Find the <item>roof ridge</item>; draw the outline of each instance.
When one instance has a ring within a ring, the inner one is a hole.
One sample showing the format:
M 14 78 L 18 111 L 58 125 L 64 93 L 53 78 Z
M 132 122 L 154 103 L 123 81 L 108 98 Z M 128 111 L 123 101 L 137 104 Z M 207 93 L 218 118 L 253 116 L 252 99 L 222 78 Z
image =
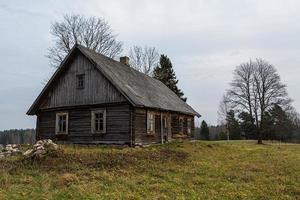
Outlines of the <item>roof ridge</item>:
M 169 88 L 163 83 L 159 80 L 158 80 L 139 71 L 118 61 L 104 55 L 81 45 L 78 45 L 79 49 L 80 50 L 92 55 L 89 55 L 96 58 L 90 58 L 93 60 L 102 68 L 97 62 L 97 58 L 99 58 L 114 65 L 119 66 L 121 70 L 127 73 L 134 75 L 133 79 L 140 77 L 145 79 L 143 80 L 148 82 L 147 83 L 152 85 L 156 87 L 164 88 L 164 92 L 166 92 L 165 94 L 169 93 L 169 96 L 171 93 L 172 98 L 175 98 L 182 103 L 189 109 L 193 111 L 196 115 L 200 116 L 193 108 L 179 97 L 178 97 L 176 93 Z M 116 86 L 120 83 L 115 83 L 116 87 L 124 93 L 124 94 L 127 98 L 132 100 L 134 104 L 138 105 L 139 104 L 144 104 L 146 103 L 141 101 L 145 101 L 145 99 L 141 100 L 136 99 L 132 99 L 131 95 L 126 93 L 131 92 L 131 93 L 135 90 L 132 90 L 131 86 L 124 82 L 122 83 L 126 85 L 127 89 L 120 85 Z M 117 74 L 119 73 L 114 70 L 114 67 L 105 67 L 106 69 L 107 70 L 111 72 L 111 75 L 107 74 L 105 75 L 110 76 L 113 74 Z M 111 81 L 114 82 L 113 79 L 117 79 L 118 81 L 116 82 L 122 82 L 122 79 L 119 79 L 118 75 L 114 77 L 115 78 L 110 77 Z M 151 97 L 142 96 L 138 95 L 141 97 L 144 97 L 151 101 Z M 153 104 L 161 104 L 157 102 L 156 102 Z M 169 103 L 165 102 L 165 103 L 170 104 L 169 99 L 168 102 Z M 172 108 L 176 110 L 175 106 Z M 133 94 L 136 96 L 137 94 L 138 93 Z M 128 91 L 128 89 L 130 90 L 132 91 Z M 140 84 L 135 83 L 138 85 Z M 164 96 L 163 94 L 160 95 Z M 136 102 L 139 101 L 139 103 Z
M 128 66 L 116 60 L 114 60 L 114 59 L 104 55 L 100 53 L 95 51 L 96 50 L 91 49 L 80 44 L 76 44 L 77 46 L 77 47 L 86 49 L 87 50 L 91 52 L 101 56 L 108 60 L 112 61 L 118 64 L 120 64 L 124 67 L 129 68 L 129 69 L 138 73 L 146 77 L 154 80 L 157 81 L 162 82 L 158 80 L 153 77 L 150 76 L 145 74 L 130 66 Z

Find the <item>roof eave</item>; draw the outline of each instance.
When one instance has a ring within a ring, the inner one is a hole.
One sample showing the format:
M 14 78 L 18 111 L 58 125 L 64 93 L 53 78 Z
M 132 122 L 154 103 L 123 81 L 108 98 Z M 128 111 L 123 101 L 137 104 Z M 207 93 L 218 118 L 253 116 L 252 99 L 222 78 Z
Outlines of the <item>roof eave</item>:
M 159 110 L 163 111 L 172 112 L 180 113 L 184 114 L 189 115 L 197 116 L 198 118 L 202 116 L 198 113 L 196 112 L 187 112 L 172 110 L 166 109 L 155 107 L 150 107 L 142 105 L 136 105 L 133 107 L 143 108 L 147 109 L 147 108 Z
M 74 52 L 77 47 L 77 45 L 74 45 L 63 61 L 61 63 L 45 86 L 33 103 L 30 107 L 28 111 L 25 113 L 28 115 L 36 115 L 36 107 L 41 99 L 43 95 L 46 91 L 52 82 L 53 80 L 60 71 L 61 69 L 69 59 L 70 57 Z

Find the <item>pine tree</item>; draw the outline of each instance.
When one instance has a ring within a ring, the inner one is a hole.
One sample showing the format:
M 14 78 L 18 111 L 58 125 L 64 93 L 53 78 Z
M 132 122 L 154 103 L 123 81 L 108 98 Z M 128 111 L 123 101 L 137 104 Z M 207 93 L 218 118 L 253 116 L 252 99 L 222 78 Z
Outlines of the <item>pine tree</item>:
M 178 80 L 177 79 L 171 62 L 169 58 L 165 55 L 161 55 L 159 65 L 156 67 L 155 68 L 153 72 L 153 77 L 165 84 L 169 89 L 170 89 L 179 97 L 184 101 L 188 100 L 186 99 L 188 98 L 184 97 L 184 93 L 177 87 Z
M 207 123 L 203 120 L 201 124 L 201 128 L 200 133 L 202 139 L 209 140 L 209 129 Z
M 238 117 L 240 121 L 240 128 L 241 130 L 244 134 L 246 139 L 255 139 L 258 137 L 254 134 L 256 133 L 255 126 L 253 124 L 254 119 L 253 118 L 248 112 L 241 112 L 238 116 Z
M 226 120 L 228 124 L 229 135 L 230 139 L 236 140 L 241 139 L 241 131 L 239 123 L 235 117 L 234 111 L 232 110 L 230 110 L 227 114 Z
M 269 110 L 271 111 L 266 112 L 264 117 L 263 120 L 261 129 L 264 134 L 264 139 L 282 140 L 289 139 L 293 136 L 291 136 L 293 124 L 288 117 L 287 113 L 283 110 L 281 106 L 280 106 L 276 104 Z

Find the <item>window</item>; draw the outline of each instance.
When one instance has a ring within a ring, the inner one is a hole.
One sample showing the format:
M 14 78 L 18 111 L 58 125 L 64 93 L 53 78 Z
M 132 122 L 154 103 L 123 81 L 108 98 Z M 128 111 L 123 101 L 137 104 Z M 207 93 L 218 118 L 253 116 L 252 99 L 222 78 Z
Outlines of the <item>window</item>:
M 85 80 L 85 75 L 83 74 L 79 74 L 81 75 L 77 75 L 76 78 L 76 85 L 77 89 L 83 89 L 84 88 Z
M 187 122 L 187 133 L 190 134 L 191 134 L 191 119 L 188 119 Z
M 147 118 L 147 133 L 150 134 L 154 133 L 155 131 L 155 115 L 153 113 L 149 112 L 148 111 Z
M 92 132 L 95 133 L 105 133 L 106 131 L 106 112 L 103 108 L 103 110 L 98 110 L 92 111 Z
M 184 129 L 183 122 L 183 118 L 179 118 L 179 125 L 180 131 L 182 134 Z
M 68 132 L 68 113 L 57 113 L 56 116 L 56 134 L 67 134 Z
M 165 115 L 163 118 L 163 127 L 165 130 L 168 126 L 167 125 L 167 117 Z

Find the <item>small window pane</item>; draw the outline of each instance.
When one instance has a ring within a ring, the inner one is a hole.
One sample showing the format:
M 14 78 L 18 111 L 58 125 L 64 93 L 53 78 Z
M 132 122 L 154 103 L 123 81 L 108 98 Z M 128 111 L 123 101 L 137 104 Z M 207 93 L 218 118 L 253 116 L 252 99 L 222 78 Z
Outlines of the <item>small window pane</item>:
M 183 132 L 183 119 L 179 119 L 180 131 L 181 132 Z
M 167 128 L 167 118 L 165 117 L 163 117 L 163 128 Z
M 79 75 L 77 75 L 76 78 L 76 87 L 80 89 L 84 88 L 84 83 L 85 77 L 84 79 L 85 75 L 83 74 Z
M 94 131 L 97 132 L 103 132 L 104 130 L 105 125 L 103 124 L 105 123 L 104 116 L 104 112 L 102 111 L 98 111 L 93 113 L 94 119 L 93 124 L 94 122 Z
M 191 132 L 191 119 L 188 119 L 187 124 L 187 131 L 189 135 Z
M 148 127 L 147 128 L 148 132 L 154 132 L 155 127 L 155 123 L 154 125 L 155 121 L 154 122 L 155 118 L 154 120 L 154 114 L 152 113 L 148 113 L 148 117 L 147 121 Z
M 62 133 L 66 133 L 67 131 L 67 115 L 65 114 L 58 114 L 57 117 L 57 132 Z

